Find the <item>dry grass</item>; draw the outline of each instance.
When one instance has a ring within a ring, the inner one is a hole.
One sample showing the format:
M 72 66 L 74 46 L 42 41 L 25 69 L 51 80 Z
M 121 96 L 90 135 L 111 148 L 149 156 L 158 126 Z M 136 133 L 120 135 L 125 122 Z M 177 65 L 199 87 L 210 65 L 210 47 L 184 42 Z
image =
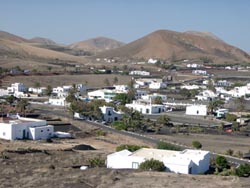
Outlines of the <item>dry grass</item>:
M 191 134 L 189 135 L 177 134 L 172 136 L 168 135 L 151 135 L 162 139 L 163 139 L 179 143 L 181 143 L 188 146 L 192 146 L 192 141 L 197 140 L 201 142 L 203 146 L 203 149 L 219 153 L 224 153 L 229 149 L 231 149 L 235 151 L 235 152 L 240 151 L 244 153 L 249 151 L 250 147 L 249 137 L 230 136 L 228 135 L 219 135 L 199 134 Z
M 108 79 L 111 85 L 115 77 L 119 78 L 118 79 L 118 84 L 126 84 L 131 80 L 131 76 L 114 75 L 104 74 L 99 74 L 93 75 L 95 74 L 91 74 L 87 75 L 65 75 L 45 76 L 20 76 L 4 78 L 6 79 L 4 80 L 9 82 L 7 83 L 12 83 L 19 82 L 23 83 L 27 86 L 29 86 L 33 87 L 34 83 L 38 82 L 43 86 L 51 85 L 52 87 L 66 85 L 76 84 L 80 83 L 84 84 L 87 82 L 88 87 L 100 87 L 105 86 L 104 81 L 106 79 Z

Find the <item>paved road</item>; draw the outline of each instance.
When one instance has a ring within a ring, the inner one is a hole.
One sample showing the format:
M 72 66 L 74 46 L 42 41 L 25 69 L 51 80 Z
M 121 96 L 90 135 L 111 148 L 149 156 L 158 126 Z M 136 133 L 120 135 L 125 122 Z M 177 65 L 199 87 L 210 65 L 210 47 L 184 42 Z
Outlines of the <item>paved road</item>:
M 128 136 L 139 139 L 143 141 L 148 142 L 153 144 L 157 144 L 157 143 L 162 140 L 156 138 L 150 137 L 146 135 L 135 133 L 134 132 L 122 131 L 117 130 L 109 126 L 106 126 L 100 123 L 95 122 L 91 121 L 85 121 L 94 126 L 103 129 L 104 131 L 108 131 L 114 133 L 123 135 Z M 65 112 L 63 108 L 58 108 L 50 106 L 48 109 L 48 107 L 36 105 L 35 108 L 38 111 L 43 114 L 50 115 L 60 116 L 62 117 L 71 118 L 70 114 L 66 112 Z M 233 163 L 237 165 L 246 163 L 250 164 L 250 160 L 246 160 L 228 156 L 225 156 L 229 162 Z M 211 157 L 215 157 L 222 154 L 212 153 L 211 151 Z M 177 145 L 179 146 L 183 148 L 183 149 L 187 149 L 190 147 L 182 145 Z M 176 145 L 178 144 L 172 142 L 172 144 Z

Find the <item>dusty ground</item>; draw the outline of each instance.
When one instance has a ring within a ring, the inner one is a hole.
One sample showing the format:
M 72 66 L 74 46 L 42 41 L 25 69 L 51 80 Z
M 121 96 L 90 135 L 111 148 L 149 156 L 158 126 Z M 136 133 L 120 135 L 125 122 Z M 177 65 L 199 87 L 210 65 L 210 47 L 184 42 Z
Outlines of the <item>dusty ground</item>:
M 203 146 L 202 148 L 211 151 L 224 154 L 228 149 L 230 149 L 234 150 L 234 152 L 240 151 L 244 153 L 244 152 L 248 152 L 250 149 L 250 139 L 249 137 L 239 136 L 219 135 L 199 134 L 191 134 L 187 135 L 179 134 L 175 134 L 170 136 L 168 135 L 151 135 L 154 137 L 161 138 L 161 139 L 179 143 L 189 146 L 192 146 L 192 141 L 197 140 L 201 142 Z
M 89 164 L 88 160 L 95 157 L 99 157 L 105 160 L 107 154 L 114 152 L 116 147 L 121 144 L 128 144 L 149 145 L 139 140 L 108 133 L 106 136 L 96 136 L 97 129 L 86 123 L 74 121 L 72 123 L 83 130 L 76 139 L 53 139 L 53 143 L 47 143 L 44 141 L 8 141 L 0 140 L 0 151 L 4 151 L 4 155 L 9 159 L 0 158 L 0 188 L 23 187 L 31 188 L 36 187 L 48 188 L 52 187 L 65 188 L 79 188 L 77 187 L 91 188 L 95 187 L 102 188 L 108 188 L 112 187 L 121 188 L 133 187 L 138 188 L 144 187 L 161 188 L 165 187 L 176 188 L 184 187 L 189 188 L 204 187 L 208 188 L 233 187 L 250 187 L 248 179 L 240 179 L 236 177 L 204 176 L 199 176 L 183 175 L 167 173 L 145 172 L 134 170 L 114 170 L 103 168 L 91 168 L 85 171 L 80 171 L 79 166 Z M 92 145 L 96 150 L 81 151 L 77 150 L 69 150 L 74 146 L 81 144 Z M 35 149 L 39 152 L 34 152 L 22 154 L 15 152 L 22 150 Z
M 113 85 L 114 76 L 118 78 L 118 84 L 126 84 L 131 80 L 131 76 L 116 75 L 108 74 L 90 74 L 88 75 L 64 75 L 44 76 L 24 76 L 8 77 L 3 80 L 6 86 L 7 85 L 12 83 L 19 82 L 23 83 L 27 86 L 34 87 L 34 83 L 39 82 L 42 86 L 46 87 L 47 85 L 51 85 L 52 87 L 59 86 L 75 84 L 83 84 L 87 83 L 88 86 L 93 87 L 101 87 L 105 86 L 105 82 L 104 84 L 105 79 L 108 79 L 111 85 Z

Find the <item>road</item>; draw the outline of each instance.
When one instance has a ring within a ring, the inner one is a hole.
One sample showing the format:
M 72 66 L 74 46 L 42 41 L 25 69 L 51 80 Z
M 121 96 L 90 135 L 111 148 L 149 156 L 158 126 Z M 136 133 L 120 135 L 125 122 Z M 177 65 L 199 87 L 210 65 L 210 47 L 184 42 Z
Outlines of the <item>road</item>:
M 113 128 L 109 126 L 104 125 L 100 123 L 91 121 L 85 121 L 94 126 L 102 129 L 105 131 L 114 133 L 122 135 L 131 137 L 142 140 L 142 141 L 154 144 L 156 144 L 162 140 L 145 135 L 132 132 L 124 131 L 120 131 Z M 42 106 L 39 105 L 35 105 L 34 108 L 39 112 L 42 114 L 60 116 L 58 117 L 72 118 L 69 113 L 65 112 L 63 108 L 48 106 L 50 107 L 46 106 L 42 105 Z M 250 160 L 241 159 L 225 155 L 224 155 L 230 163 L 233 163 L 237 165 L 246 163 L 250 164 Z M 179 146 L 184 149 L 190 149 L 188 146 L 180 145 L 173 142 L 168 142 L 170 143 Z M 211 152 L 211 157 L 215 158 L 217 156 L 222 154 L 220 154 Z

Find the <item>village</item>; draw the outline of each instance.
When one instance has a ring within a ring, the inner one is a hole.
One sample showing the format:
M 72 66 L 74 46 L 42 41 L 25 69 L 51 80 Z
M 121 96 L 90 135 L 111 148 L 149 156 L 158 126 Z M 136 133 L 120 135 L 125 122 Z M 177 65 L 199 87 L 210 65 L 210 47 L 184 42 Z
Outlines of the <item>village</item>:
M 70 139 L 75 138 L 74 132 L 61 130 L 52 125 L 49 119 L 29 118 L 29 114 L 34 114 L 34 106 L 41 114 L 44 109 L 51 116 L 56 115 L 56 109 L 60 110 L 60 116 L 79 123 L 84 122 L 100 128 L 100 135 L 105 136 L 106 132 L 113 132 L 113 130 L 129 132 L 130 136 L 146 137 L 158 139 L 157 148 L 145 146 L 124 145 L 123 149 L 106 155 L 105 163 L 107 168 L 116 169 L 141 169 L 144 164 L 151 161 L 149 166 L 153 164 L 153 160 L 161 162 L 161 170 L 184 174 L 205 174 L 210 173 L 213 166 L 216 174 L 240 174 L 237 169 L 249 164 L 249 150 L 243 149 L 236 153 L 229 146 L 224 153 L 216 151 L 203 150 L 202 141 L 193 139 L 191 146 L 169 140 L 162 141 L 163 135 L 191 134 L 226 135 L 233 137 L 248 137 L 250 133 L 249 126 L 250 117 L 246 103 L 250 100 L 250 82 L 237 82 L 215 79 L 207 72 L 206 68 L 196 64 L 186 64 L 188 71 L 196 78 L 183 82 L 174 82 L 172 76 L 166 77 L 153 76 L 150 70 L 131 70 L 128 74 L 132 77 L 127 84 L 120 84 L 116 75 L 112 83 L 107 79 L 103 80 L 103 87 L 94 87 L 85 83 L 77 83 L 70 85 L 60 85 L 56 87 L 46 86 L 36 82 L 33 86 L 27 86 L 23 83 L 16 82 L 0 90 L 1 100 L 1 107 L 0 138 L 7 140 L 45 140 L 49 142 L 55 139 Z M 218 164 L 215 160 L 221 160 L 227 160 L 226 164 Z M 148 63 L 154 65 L 158 60 L 149 59 Z M 108 73 L 106 69 L 101 69 L 102 74 Z M 82 165 L 81 170 L 91 167 Z M 158 145 L 165 144 L 164 148 Z M 133 146 L 138 149 L 129 148 Z M 145 168 L 155 168 L 151 166 Z M 230 68 L 226 67 L 225 71 Z

